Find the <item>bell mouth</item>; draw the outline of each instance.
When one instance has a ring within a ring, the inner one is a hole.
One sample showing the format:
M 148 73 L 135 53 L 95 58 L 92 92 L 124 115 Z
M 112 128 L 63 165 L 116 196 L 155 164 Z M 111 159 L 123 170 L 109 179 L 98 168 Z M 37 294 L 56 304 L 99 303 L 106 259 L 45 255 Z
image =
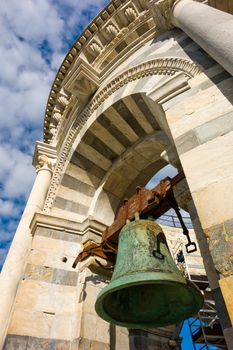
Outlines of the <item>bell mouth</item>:
M 202 295 L 196 286 L 188 280 L 186 284 L 178 282 L 162 280 L 158 281 L 153 280 L 149 281 L 147 276 L 147 280 L 139 280 L 139 275 L 136 282 L 132 280 L 126 284 L 122 285 L 120 281 L 123 277 L 116 280 L 100 292 L 96 302 L 96 311 L 99 316 L 110 323 L 129 328 L 153 328 L 166 326 L 178 323 L 196 314 L 203 304 L 203 299 Z

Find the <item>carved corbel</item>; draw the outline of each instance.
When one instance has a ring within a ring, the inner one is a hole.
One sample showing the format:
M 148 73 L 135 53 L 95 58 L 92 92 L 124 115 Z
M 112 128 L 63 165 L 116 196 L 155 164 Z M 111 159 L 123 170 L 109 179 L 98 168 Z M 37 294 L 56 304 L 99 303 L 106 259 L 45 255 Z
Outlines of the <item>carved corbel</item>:
M 57 124 L 61 121 L 62 117 L 62 114 L 60 112 L 56 111 L 54 111 L 52 115 L 52 119 L 56 122 L 57 122 Z
M 116 26 L 112 23 L 109 23 L 106 27 L 105 29 L 107 33 L 111 38 L 115 38 L 117 35 L 119 31 Z
M 57 101 L 65 108 L 69 103 L 69 99 L 70 101 L 71 94 L 64 90 L 64 88 L 62 88 L 59 93 L 58 96 Z
M 73 67 L 73 71 L 71 75 L 70 73 L 70 78 L 65 82 L 66 89 L 68 89 L 72 94 L 74 96 L 82 103 L 89 99 L 90 96 L 97 90 L 100 85 L 100 81 L 99 76 L 95 69 L 89 64 L 82 59 L 80 57 L 76 62 L 75 66 Z
M 134 21 L 138 16 L 138 13 L 136 9 L 134 8 L 136 7 L 128 6 L 125 10 L 124 12 L 129 22 L 130 23 Z
M 93 53 L 97 56 L 100 54 L 103 48 L 98 42 L 94 41 L 90 44 L 90 48 Z

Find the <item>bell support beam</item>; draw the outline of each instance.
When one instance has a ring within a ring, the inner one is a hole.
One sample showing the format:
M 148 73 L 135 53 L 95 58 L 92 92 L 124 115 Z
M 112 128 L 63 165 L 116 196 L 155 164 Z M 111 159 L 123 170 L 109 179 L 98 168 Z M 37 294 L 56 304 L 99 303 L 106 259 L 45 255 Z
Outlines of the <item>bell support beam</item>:
M 176 1 L 171 11 L 171 21 L 173 25 L 181 29 L 203 49 L 233 76 L 233 17 L 231 14 L 223 12 L 207 5 L 191 0 L 180 0 Z
M 155 219 L 162 215 L 171 208 L 175 210 L 180 221 L 184 235 L 186 235 L 188 243 L 186 245 L 187 252 L 197 251 L 195 243 L 190 241 L 189 233 L 185 225 L 179 212 L 179 208 L 175 199 L 172 188 L 180 182 L 184 177 L 184 173 L 182 172 L 171 179 L 169 178 L 162 179 L 159 184 L 150 190 L 143 187 L 138 187 L 136 194 L 128 199 L 125 199 L 123 204 L 119 209 L 113 224 L 103 232 L 101 243 L 96 243 L 90 240 L 85 243 L 83 251 L 78 255 L 73 264 L 74 269 L 80 261 L 81 262 L 91 256 L 99 257 L 99 258 L 107 260 L 114 265 L 116 260 L 117 248 L 119 233 L 128 220 L 131 221 L 137 216 L 144 218 L 151 216 Z
M 32 236 L 29 226 L 35 212 L 43 209 L 44 202 L 46 197 L 52 175 L 53 167 L 56 157 L 56 152 L 54 148 L 48 145 L 38 142 L 36 146 L 34 161 L 33 161 L 36 168 L 37 175 L 25 208 L 20 221 L 2 270 L 0 276 L 0 311 L 0 348 L 2 348 L 11 314 L 12 308 L 17 290 L 23 271 L 27 255 L 28 255 L 31 245 Z

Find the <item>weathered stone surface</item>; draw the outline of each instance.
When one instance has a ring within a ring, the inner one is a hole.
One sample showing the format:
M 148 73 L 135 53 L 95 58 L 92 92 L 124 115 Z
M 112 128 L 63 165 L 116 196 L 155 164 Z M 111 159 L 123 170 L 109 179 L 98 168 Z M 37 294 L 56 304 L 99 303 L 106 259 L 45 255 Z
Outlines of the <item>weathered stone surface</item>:
M 9 326 L 8 331 L 10 334 L 27 335 L 35 337 L 49 338 L 50 332 L 54 319 L 54 314 L 41 312 L 34 310 L 25 309 L 20 307 L 15 307 L 14 312 L 12 316 L 11 322 Z
M 225 223 L 221 224 L 205 229 L 205 233 L 208 241 L 209 247 L 213 260 L 216 270 L 222 275 L 226 277 L 227 276 L 233 275 L 233 233 L 232 228 L 233 224 L 233 220 L 228 220 L 226 225 Z
M 61 284 L 71 286 L 76 286 L 78 277 L 78 273 L 74 271 L 69 271 L 60 269 L 56 269 L 46 266 L 41 266 L 29 264 L 28 263 L 25 271 L 24 278 L 25 279 L 30 279 L 53 283 L 57 284 Z
M 6 339 L 3 349 L 4 350 L 69 350 L 70 348 L 71 343 L 69 341 L 56 339 L 49 339 L 33 337 L 29 337 L 25 336 L 9 334 Z
M 38 227 L 36 231 L 36 235 L 48 237 L 55 239 L 56 239 L 73 242 L 80 242 L 81 240 L 81 235 L 79 235 L 68 233 L 62 230 L 57 230 L 44 227 Z
M 219 287 L 217 288 L 212 290 L 213 295 L 215 300 L 216 300 L 216 308 L 218 316 L 220 319 L 221 324 L 223 331 L 226 327 L 227 328 L 231 327 L 231 323 L 226 305 L 224 301 L 221 289 Z
M 77 349 L 76 347 L 72 348 L 72 350 L 91 350 L 89 349 L 98 350 L 110 350 L 109 344 L 103 343 L 104 342 L 92 341 L 88 339 L 82 338 L 79 341 Z
M 170 350 L 171 348 L 169 345 L 169 336 L 168 338 L 159 336 L 159 335 L 151 333 L 149 333 L 143 330 L 129 330 L 129 334 L 130 350 L 148 350 L 159 349 Z M 175 341 L 173 349 L 176 350 L 180 349 L 179 343 Z
M 24 275 L 23 279 L 31 279 L 44 281 L 51 282 L 52 280 L 54 269 L 49 267 L 42 266 L 30 264 L 27 264 Z
M 25 350 L 27 349 L 28 339 L 30 337 L 25 336 L 21 336 L 10 334 L 8 334 L 5 341 L 3 348 L 3 350 Z
M 69 271 L 58 269 L 54 269 L 53 277 L 52 279 L 52 283 L 61 284 L 71 286 L 75 286 L 77 285 L 78 273 L 74 271 Z
M 46 339 L 33 337 L 28 337 L 28 339 L 27 350 L 40 350 L 49 349 L 50 339 Z
M 229 350 L 233 350 L 233 328 L 231 327 L 229 328 L 225 328 L 223 332 L 225 337 L 228 349 Z
M 219 283 L 221 290 L 225 303 L 229 316 L 229 317 L 231 321 L 231 325 L 233 325 L 233 307 L 232 300 L 233 282 L 233 276 L 228 276 L 230 277 L 222 278 L 219 282 Z M 228 328 L 229 326 L 227 323 L 225 328 Z

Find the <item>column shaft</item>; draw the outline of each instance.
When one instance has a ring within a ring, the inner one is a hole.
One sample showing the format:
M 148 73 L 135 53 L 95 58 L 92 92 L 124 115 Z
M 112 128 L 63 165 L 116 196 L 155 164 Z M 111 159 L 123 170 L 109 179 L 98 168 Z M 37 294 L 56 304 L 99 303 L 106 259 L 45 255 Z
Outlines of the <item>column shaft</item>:
M 171 16 L 172 24 L 180 28 L 202 48 L 215 60 L 226 69 L 229 73 L 233 75 L 233 16 L 227 13 L 218 10 L 207 5 L 190 0 L 182 0 L 175 4 Z
M 0 296 L 1 294 L 0 303 L 0 349 L 6 333 L 12 308 L 17 290 L 22 274 L 26 257 L 30 249 L 32 237 L 29 226 L 33 216 L 36 211 L 43 209 L 44 202 L 50 182 L 52 173 L 49 168 L 41 168 L 38 172 L 38 174 L 36 178 L 30 195 L 26 206 L 20 221 L 13 240 L 0 276 Z

